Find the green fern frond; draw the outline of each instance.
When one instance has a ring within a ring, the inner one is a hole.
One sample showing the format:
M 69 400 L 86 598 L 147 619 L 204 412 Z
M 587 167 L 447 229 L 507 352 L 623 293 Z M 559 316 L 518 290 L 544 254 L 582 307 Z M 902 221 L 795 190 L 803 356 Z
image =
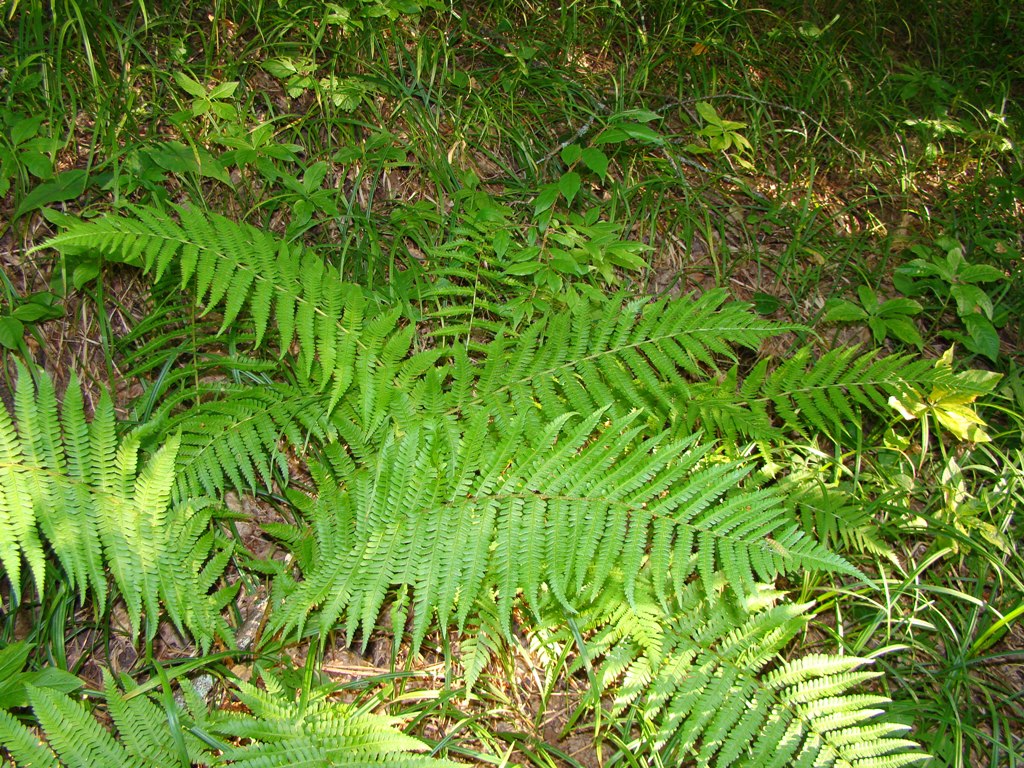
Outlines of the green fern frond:
M 282 356 L 296 343 L 298 347 L 297 369 L 308 378 L 314 375 L 314 361 L 320 359 L 315 381 L 343 390 L 348 369 L 345 362 L 353 356 L 360 339 L 352 330 L 360 325 L 366 304 L 360 288 L 343 282 L 337 270 L 315 254 L 280 240 L 266 231 L 216 215 L 176 206 L 173 210 L 179 220 L 159 209 L 137 206 L 128 209 L 130 215 L 109 215 L 96 220 L 76 222 L 42 246 L 65 254 L 98 253 L 110 260 L 139 265 L 158 281 L 167 270 L 175 269 L 181 288 L 192 287 L 197 300 L 206 307 L 204 312 L 221 311 L 221 334 L 247 310 L 252 323 L 255 347 L 260 347 L 272 328 L 276 327 L 276 346 Z
M 856 348 L 841 348 L 830 351 L 812 362 L 810 350 L 805 347 L 766 376 L 760 371 L 745 382 L 743 393 L 751 403 L 770 403 L 785 428 L 796 430 L 805 435 L 821 433 L 837 438 L 847 432 L 847 424 L 859 425 L 863 422 L 858 412 L 889 414 L 888 397 L 904 395 L 912 387 L 930 384 L 943 375 L 927 361 L 898 355 L 880 357 L 864 353 Z M 762 382 L 759 393 L 754 392 L 755 384 Z
M 57 758 L 49 748 L 40 740 L 39 736 L 26 727 L 7 711 L 0 708 L 0 745 L 13 759 L 16 766 L 31 766 L 35 768 L 60 768 Z
M 446 382 L 449 413 L 463 413 L 471 407 L 488 407 L 504 422 L 529 413 L 531 428 L 536 430 L 567 411 L 587 413 L 606 406 L 615 417 L 640 408 L 655 432 L 670 425 L 680 436 L 700 430 L 732 441 L 776 442 L 791 430 L 808 437 L 821 433 L 838 439 L 863 423 L 865 414 L 890 415 L 889 398 L 935 386 L 954 374 L 908 356 L 869 356 L 856 349 L 835 349 L 816 359 L 806 347 L 775 367 L 765 358 L 741 378 L 737 358 L 741 349 L 756 350 L 764 340 L 792 328 L 764 321 L 742 304 L 727 303 L 724 291 L 711 291 L 699 297 L 651 302 L 610 297 L 598 308 L 554 313 L 535 322 L 514 339 L 500 335 L 484 347 L 477 362 L 460 348 L 452 348 Z M 721 363 L 732 360 L 734 365 L 724 369 Z
M 148 459 L 141 458 L 138 438 L 133 435 L 119 441 L 110 397 L 102 394 L 91 423 L 86 422 L 82 394 L 74 378 L 66 392 L 62 408 L 58 409 L 52 383 L 41 373 L 36 384 L 23 368 L 16 383 L 17 428 L 4 408 L 0 410 L 0 523 L 0 562 L 15 588 L 20 589 L 20 558 L 27 560 L 41 591 L 46 567 L 41 541 L 49 543 L 69 583 L 84 600 L 90 593 L 102 609 L 106 600 L 108 570 L 125 601 L 134 633 L 140 632 L 142 614 L 148 617 L 148 637 L 154 637 L 162 607 L 182 632 L 188 630 L 206 649 L 217 635 L 227 638 L 231 635 L 219 611 L 218 598 L 209 594 L 211 572 L 219 575 L 226 565 L 225 544 L 204 536 L 212 511 L 195 511 L 170 504 L 179 439 L 172 436 Z
M 611 297 L 597 310 L 582 308 L 574 312 L 554 313 L 531 325 L 515 341 L 501 335 L 485 348 L 483 360 L 474 366 L 454 349 L 451 370 L 452 412 L 486 404 L 504 421 L 513 421 L 517 414 L 532 414 L 531 425 L 536 428 L 569 411 L 589 413 L 610 406 L 612 416 L 622 416 L 634 410 L 643 410 L 656 430 L 678 421 L 686 402 L 675 394 L 689 377 L 703 378 L 718 371 L 722 360 L 735 359 L 738 348 L 756 349 L 762 341 L 785 328 L 761 319 L 738 303 L 727 303 L 725 291 L 710 291 L 696 298 L 652 302 Z
M 108 712 L 113 723 L 118 740 L 135 759 L 136 764 L 151 766 L 181 765 L 185 759 L 188 765 L 209 765 L 214 757 L 205 743 L 187 729 L 182 728 L 176 739 L 170 727 L 167 711 L 149 696 L 141 695 L 139 689 L 130 681 L 126 681 L 126 694 L 120 691 L 111 675 L 104 673 L 104 695 Z M 183 720 L 188 721 L 190 713 L 177 712 L 179 723 Z
M 358 627 L 369 633 L 392 587 L 412 588 L 413 645 L 419 644 L 432 618 L 463 628 L 473 604 L 493 591 L 503 632 L 508 637 L 512 605 L 520 596 L 534 609 L 547 591 L 570 613 L 597 598 L 613 570 L 624 573 L 628 598 L 643 570 L 680 592 L 693 574 L 707 584 L 719 569 L 730 573 L 732 589 L 741 596 L 781 573 L 801 569 L 855 572 L 847 563 L 803 534 L 770 489 L 737 490 L 750 468 L 718 458 L 694 439 L 673 440 L 665 433 L 644 440 L 638 415 L 608 421 L 602 411 L 586 419 L 561 418 L 539 437 L 532 436 L 521 419 L 496 436 L 483 410 L 463 430 L 429 423 L 387 440 L 374 466 L 347 466 L 343 486 L 325 475 L 310 510 L 317 549 L 299 583 L 274 617 L 275 629 L 301 628 L 310 612 L 318 610 L 321 629 L 327 632 L 344 612 L 350 633 Z
M 20 765 L 50 768 L 97 768 L 109 766 L 131 766 L 135 768 L 164 768 L 171 765 L 220 766 L 238 768 L 266 768 L 348 766 L 394 766 L 398 768 L 455 768 L 455 763 L 423 755 L 428 745 L 400 731 L 400 719 L 374 714 L 331 699 L 333 687 L 316 688 L 299 697 L 272 679 L 266 680 L 266 691 L 243 681 L 227 691 L 238 702 L 232 709 L 212 712 L 187 687 L 184 691 L 187 709 L 171 702 L 172 712 L 130 683 L 128 692 L 122 693 L 110 676 L 106 677 L 104 695 L 113 730 L 106 730 L 81 703 L 59 692 L 29 686 L 31 710 L 39 724 L 42 738 L 0 709 L 0 744 Z M 220 744 L 220 749 L 212 752 L 208 743 Z
M 597 689 L 590 692 L 591 703 L 597 705 L 606 690 L 614 691 L 613 714 L 635 707 L 649 725 L 650 737 L 632 744 L 632 749 L 655 751 L 670 762 L 690 761 L 699 766 L 748 766 L 752 768 L 787 768 L 791 766 L 839 766 L 881 768 L 890 765 L 915 765 L 928 759 L 911 741 L 901 738 L 907 727 L 879 719 L 886 698 L 853 692 L 878 674 L 861 670 L 869 662 L 858 658 L 816 654 L 781 662 L 776 655 L 805 627 L 807 606 L 781 602 L 782 594 L 765 587 L 749 595 L 742 606 L 730 606 L 698 584 L 687 585 L 666 615 L 649 583 L 639 587 L 632 607 L 622 598 L 621 583 L 612 583 L 599 602 L 577 619 L 582 629 L 596 630 L 587 644 L 587 656 L 596 662 Z M 560 632 L 562 642 L 572 642 L 568 632 Z
M 328 416 L 328 400 L 324 394 L 302 387 L 283 384 L 246 385 L 226 385 L 205 387 L 198 397 L 198 402 L 180 413 L 160 413 L 149 427 L 163 434 L 180 434 L 180 444 L 177 457 L 175 497 L 181 499 L 203 494 L 216 495 L 228 489 L 251 492 L 274 484 L 278 479 L 288 477 L 288 448 L 302 449 L 309 441 L 325 443 L 335 438 L 337 431 Z M 168 412 L 176 404 L 167 404 Z
M 28 692 L 33 712 L 46 735 L 47 743 L 59 757 L 61 764 L 70 768 L 95 768 L 99 766 L 125 766 L 138 763 L 128 750 L 94 719 L 90 712 L 81 704 L 62 694 L 43 688 L 29 687 Z
M 478 601 L 470 610 L 473 618 L 468 622 L 465 632 L 459 643 L 459 659 L 462 666 L 467 698 L 491 659 L 497 655 L 504 639 L 500 618 L 497 612 L 494 600 L 488 594 Z
M 794 505 L 804 530 L 812 534 L 824 544 L 839 551 L 853 551 L 865 553 L 892 560 L 895 556 L 892 550 L 879 536 L 879 526 L 872 514 L 872 503 L 863 499 L 858 500 L 851 490 L 841 484 L 837 486 L 828 485 L 807 477 L 805 473 L 795 472 L 784 480 L 782 484 L 790 503 Z
M 238 682 L 237 698 L 250 710 L 247 714 L 218 713 L 213 721 L 213 731 L 234 741 L 242 739 L 249 743 L 227 748 L 215 764 L 243 768 L 289 768 L 293 766 L 321 766 L 378 765 L 400 768 L 453 768 L 456 764 L 444 760 L 417 755 L 427 749 L 424 743 L 401 732 L 398 719 L 369 713 L 330 698 L 334 689 L 329 686 L 315 688 L 298 698 L 294 691 L 276 690 L 279 686 L 267 680 L 267 691 L 242 681 Z
M 46 481 L 46 463 L 35 466 L 36 452 L 42 447 L 39 443 L 39 432 L 44 431 L 48 433 L 57 428 L 57 414 L 48 401 L 43 403 L 44 410 L 37 411 L 33 406 L 35 399 L 35 389 L 27 372 L 19 366 L 18 380 L 16 388 L 16 409 L 26 431 L 27 440 L 23 439 L 14 425 L 6 408 L 0 408 L 0 561 L 16 592 L 20 592 L 22 557 L 28 563 L 39 592 L 42 593 L 45 576 L 45 559 L 37 528 L 37 511 L 54 502 L 55 497 Z M 76 569 L 73 573 L 80 578 L 84 575 Z

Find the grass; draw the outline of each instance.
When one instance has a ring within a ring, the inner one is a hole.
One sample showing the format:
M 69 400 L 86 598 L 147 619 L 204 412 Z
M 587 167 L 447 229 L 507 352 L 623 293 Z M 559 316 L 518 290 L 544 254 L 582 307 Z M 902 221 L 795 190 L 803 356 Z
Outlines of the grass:
M 245 357 L 246 340 L 180 306 L 175 285 L 149 286 L 111 265 L 25 253 L 56 230 L 64 215 L 92 216 L 133 203 L 183 202 L 257 224 L 311 248 L 382 300 L 404 302 L 404 317 L 429 334 L 477 344 L 500 326 L 517 333 L 544 305 L 569 306 L 591 291 L 683 293 L 721 287 L 774 319 L 807 324 L 821 347 L 851 342 L 874 344 L 865 324 L 826 324 L 828 299 L 856 299 L 862 284 L 886 299 L 908 296 L 893 275 L 947 237 L 960 244 L 966 261 L 1002 272 L 961 308 L 951 279 L 916 293 L 923 356 L 936 358 L 955 341 L 957 365 L 1004 373 L 1002 387 L 982 405 L 993 441 L 973 445 L 939 429 L 925 445 L 918 425 L 894 417 L 837 457 L 813 445 L 799 448 L 775 472 L 808 470 L 870 512 L 871 530 L 889 554 L 846 549 L 867 577 L 867 586 L 814 582 L 802 587 L 820 603 L 812 634 L 855 654 L 872 654 L 885 675 L 878 684 L 938 764 L 1012 766 L 1024 763 L 1024 702 L 1021 698 L 1024 586 L 1017 513 L 1024 498 L 1022 349 L 1024 280 L 1021 53 L 1024 16 L 1014 2 L 879 2 L 845 5 L 835 19 L 806 4 L 624 2 L 419 4 L 379 0 L 338 5 L 216 2 L 211 8 L 94 0 L 0 4 L 0 191 L 0 253 L 5 273 L 0 319 L 8 391 L 13 359 L 31 360 L 65 382 L 71 368 L 116 392 L 119 411 L 144 424 L 165 402 L 200 398 L 200 380 L 260 380 L 261 367 Z M 646 724 L 635 710 L 587 725 L 569 722 L 583 686 L 563 657 L 505 649 L 486 667 L 473 694 L 458 686 L 456 652 L 440 632 L 430 654 L 405 659 L 397 646 L 346 684 L 407 719 L 410 729 L 454 759 L 493 765 L 635 765 L 639 759 L 626 748 Z M 31 665 L 67 668 L 99 689 L 101 667 L 145 679 L 155 663 L 196 651 L 170 632 L 146 655 L 118 630 L 118 615 L 88 616 L 64 587 L 52 583 L 44 596 L 4 591 L 3 642 L 33 642 Z M 267 638 L 258 663 L 300 683 L 332 680 L 333 646 L 309 638 L 293 648 Z M 588 270 L 606 256 L 582 223 L 590 210 L 619 228 L 615 239 L 648 246 L 643 269 Z M 277 522 L 295 513 L 279 493 L 268 489 L 238 516 L 252 545 L 271 546 L 250 521 Z M 565 157 L 566 147 L 599 149 L 608 163 L 605 174 Z M 751 146 L 715 144 L 708 108 Z M 503 268 L 536 245 L 543 268 L 512 276 Z M 53 319 L 23 306 L 51 291 L 65 311 Z M 976 316 L 988 316 L 998 352 L 986 356 Z M 555 242 L 577 254 L 577 267 L 557 266 Z M 292 485 L 309 480 L 305 466 L 290 466 Z M 917 353 L 890 333 L 886 350 Z M 218 658 L 210 663 L 220 676 L 236 673 Z M 239 602 L 230 609 L 242 620 L 253 606 Z M 769 348 L 759 354 L 783 359 L 789 350 Z M 555 697 L 565 711 L 547 719 Z

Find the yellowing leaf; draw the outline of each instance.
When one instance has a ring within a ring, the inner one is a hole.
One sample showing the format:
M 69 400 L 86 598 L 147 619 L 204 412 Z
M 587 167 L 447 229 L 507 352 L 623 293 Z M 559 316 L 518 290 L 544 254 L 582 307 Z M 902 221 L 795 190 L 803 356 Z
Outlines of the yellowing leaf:
M 958 439 L 978 443 L 992 440 L 983 429 L 986 425 L 973 409 L 965 405 L 959 404 L 939 406 L 933 406 L 933 410 L 938 421 L 948 430 L 958 437 Z
M 898 412 L 905 420 L 914 420 L 927 410 L 927 405 L 921 401 L 911 402 L 906 402 L 894 396 L 889 397 L 888 404 Z

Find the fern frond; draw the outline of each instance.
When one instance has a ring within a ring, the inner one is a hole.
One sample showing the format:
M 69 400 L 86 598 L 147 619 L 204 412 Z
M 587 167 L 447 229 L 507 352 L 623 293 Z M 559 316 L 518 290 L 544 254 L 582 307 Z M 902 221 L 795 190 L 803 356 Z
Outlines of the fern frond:
M 350 629 L 371 630 L 390 589 L 407 585 L 413 592 L 413 645 L 417 645 L 432 618 L 463 628 L 472 605 L 491 590 L 497 597 L 498 618 L 507 637 L 513 603 L 521 596 L 534 609 L 548 590 L 569 614 L 596 598 L 613 571 L 623 572 L 628 597 L 643 570 L 680 592 L 693 573 L 706 584 L 722 569 L 732 576 L 731 588 L 741 596 L 781 573 L 803 568 L 856 573 L 843 559 L 829 552 L 801 532 L 773 492 L 765 489 L 737 490 L 750 468 L 718 457 L 694 439 L 672 440 L 667 433 L 644 439 L 637 414 L 609 421 L 601 411 L 586 419 L 562 418 L 537 438 L 519 420 L 495 435 L 483 410 L 462 431 L 428 423 L 387 440 L 374 466 L 350 466 L 343 486 L 326 476 L 310 506 L 317 552 L 274 620 L 276 629 L 300 628 L 310 612 L 318 610 L 321 629 L 327 632 L 344 612 Z
M 880 357 L 867 354 L 856 348 L 841 348 L 832 350 L 813 362 L 808 348 L 803 348 L 766 376 L 756 378 L 763 383 L 755 396 L 751 383 L 747 383 L 745 393 L 752 403 L 770 403 L 785 428 L 796 430 L 805 435 L 823 433 L 837 439 L 847 431 L 846 424 L 859 425 L 862 420 L 858 412 L 889 414 L 888 397 L 902 395 L 915 386 L 930 384 L 944 375 L 927 361 L 898 355 Z
M 272 679 L 266 680 L 266 691 L 241 681 L 236 690 L 228 690 L 247 711 L 238 706 L 212 713 L 186 688 L 187 710 L 176 705 L 173 719 L 155 699 L 134 687 L 123 695 L 111 677 L 106 677 L 104 694 L 114 731 L 108 731 L 78 702 L 61 693 L 29 686 L 31 706 L 45 741 L 0 709 L 0 746 L 22 765 L 49 768 L 97 768 L 101 766 L 131 766 L 135 768 L 165 768 L 170 765 L 231 766 L 235 768 L 274 768 L 342 766 L 394 766 L 398 768 L 455 768 L 457 763 L 422 755 L 429 747 L 399 730 L 400 719 L 374 714 L 331 699 L 332 687 L 318 687 L 299 697 Z M 219 735 L 228 741 L 215 753 L 195 733 L 214 743 Z M 171 721 L 180 732 L 171 732 Z
M 47 746 L 41 742 L 39 736 L 24 726 L 6 710 L 0 709 L 0 744 L 8 753 L 13 760 L 15 765 L 37 768 L 60 768 L 57 758 Z
M 532 414 L 531 425 L 535 428 L 569 411 L 588 413 L 609 406 L 611 416 L 622 416 L 634 410 L 643 410 L 656 430 L 678 421 L 686 402 L 675 394 L 690 376 L 702 378 L 717 372 L 723 359 L 736 359 L 736 348 L 756 349 L 763 340 L 784 330 L 782 326 L 763 320 L 738 303 L 727 303 L 725 291 L 710 291 L 699 297 L 651 302 L 611 297 L 595 311 L 585 307 L 573 312 L 554 313 L 531 325 L 515 341 L 499 335 L 486 349 L 480 365 L 468 365 L 454 349 L 451 370 L 452 412 L 485 404 L 507 422 L 519 414 Z
M 872 505 L 869 500 L 857 498 L 849 488 L 842 484 L 835 486 L 825 484 L 796 471 L 781 483 L 790 503 L 794 505 L 803 529 L 831 548 L 841 551 L 855 551 L 893 560 L 895 556 L 892 550 L 879 536 L 879 526 L 872 514 Z
M 239 386 L 227 385 L 205 387 L 199 395 L 198 402 L 180 413 L 160 413 L 150 426 L 161 434 L 180 434 L 174 494 L 177 500 L 204 494 L 216 495 L 228 489 L 249 491 L 272 486 L 277 479 L 288 477 L 287 451 L 289 447 L 301 449 L 310 441 L 324 443 L 334 439 L 337 432 L 328 416 L 327 396 L 304 387 L 281 384 Z
M 137 762 L 122 744 L 97 722 L 83 705 L 62 694 L 43 688 L 36 688 L 29 686 L 28 693 L 34 714 L 45 733 L 49 745 L 59 757 L 61 764 L 73 768 L 94 768 L 101 765 L 118 766 L 133 764 Z
M 890 415 L 889 398 L 955 381 L 953 373 L 907 356 L 874 356 L 855 349 L 836 349 L 815 360 L 808 346 L 774 367 L 764 358 L 742 377 L 737 359 L 741 349 L 756 350 L 763 340 L 792 328 L 764 321 L 742 304 L 726 303 L 726 293 L 713 290 L 699 297 L 649 302 L 611 297 L 597 308 L 555 313 L 538 320 L 513 339 L 500 334 L 483 348 L 476 363 L 462 348 L 453 348 L 447 373 L 448 413 L 463 413 L 474 407 L 487 407 L 503 422 L 528 413 L 534 431 L 568 411 L 587 413 L 608 406 L 612 416 L 621 416 L 635 409 L 643 410 L 653 432 L 671 426 L 679 436 L 700 430 L 735 441 L 776 442 L 790 430 L 808 437 L 822 433 L 837 440 L 863 423 L 865 414 Z
M 224 544 L 202 536 L 209 525 L 210 511 L 197 513 L 170 503 L 170 492 L 174 482 L 178 437 L 169 438 L 149 459 L 142 459 L 137 435 L 118 441 L 112 404 L 108 395 L 101 395 L 92 423 L 86 423 L 81 392 L 73 378 L 59 415 L 52 383 L 41 373 L 38 384 L 22 369 L 16 386 L 17 429 L 4 409 L 0 409 L 0 523 L 0 560 L 13 586 L 20 588 L 20 559 L 25 556 L 41 590 L 46 566 L 41 544 L 44 539 L 51 547 L 69 583 L 83 599 L 90 593 L 102 608 L 107 596 L 108 569 L 127 605 L 133 631 L 140 632 L 142 614 L 147 615 L 149 637 L 154 636 L 162 608 L 181 630 L 190 632 L 207 649 L 215 635 L 230 637 L 214 596 L 209 595 L 211 572 L 219 576 L 225 566 Z
M 263 230 L 219 216 L 177 206 L 172 209 L 178 219 L 159 209 L 135 206 L 128 209 L 130 215 L 109 215 L 96 220 L 76 222 L 42 246 L 65 254 L 98 253 L 111 260 L 140 265 L 157 280 L 169 269 L 175 269 L 181 288 L 192 287 L 197 300 L 205 306 L 204 313 L 219 309 L 221 316 L 220 333 L 229 328 L 248 310 L 256 348 L 261 346 L 273 326 L 277 328 L 276 347 L 283 356 L 295 342 L 298 346 L 297 369 L 308 378 L 314 375 L 314 360 L 321 361 L 314 379 L 321 385 L 344 389 L 345 361 L 351 358 L 360 341 L 352 329 L 360 324 L 366 303 L 360 288 L 343 282 L 337 269 L 298 245 L 290 245 Z
M 57 415 L 51 399 L 43 404 L 44 410 L 37 411 L 33 406 L 36 398 L 35 388 L 27 371 L 19 365 L 16 389 L 16 410 L 21 421 L 25 422 L 25 440 L 16 429 L 6 408 L 0 408 L 0 560 L 16 592 L 20 592 L 22 557 L 26 560 L 32 573 L 38 590 L 42 594 L 45 576 L 45 560 L 37 529 L 37 511 L 54 501 L 54 495 L 46 482 L 46 461 L 37 466 L 33 459 L 42 447 L 39 432 L 44 431 L 49 433 L 56 428 Z
M 293 691 L 270 691 L 278 686 L 267 680 L 267 691 L 248 683 L 238 682 L 237 697 L 249 709 L 250 714 L 219 713 L 213 721 L 213 731 L 234 740 L 245 739 L 248 743 L 228 748 L 215 764 L 246 768 L 288 768 L 295 766 L 385 765 L 400 768 L 454 768 L 456 763 L 415 754 L 427 750 L 426 744 L 401 732 L 397 727 L 399 720 L 358 710 L 350 705 L 331 700 L 332 687 L 317 687 L 298 699 Z
M 189 765 L 210 765 L 213 757 L 208 748 L 202 741 L 186 729 L 182 729 L 178 741 L 170 729 L 167 711 L 148 696 L 140 695 L 133 683 L 127 681 L 128 695 L 122 694 L 112 676 L 104 672 L 104 693 L 106 705 L 119 741 L 134 758 L 137 764 L 152 766 L 181 765 L 186 751 Z M 188 714 L 179 711 L 178 718 L 188 720 Z
M 748 766 L 752 768 L 785 768 L 789 766 L 863 766 L 912 765 L 928 759 L 911 741 L 901 738 L 907 727 L 879 719 L 885 698 L 853 691 L 877 675 L 861 669 L 869 662 L 858 658 L 817 654 L 780 662 L 776 655 L 805 627 L 807 606 L 781 602 L 782 594 L 765 587 L 749 595 L 741 607 L 731 607 L 697 583 L 687 586 L 677 597 L 670 615 L 663 611 L 649 582 L 638 588 L 633 606 L 622 599 L 621 582 L 610 585 L 600 601 L 578 619 L 582 627 L 597 629 L 586 646 L 589 658 L 599 660 L 595 676 L 601 687 L 589 693 L 596 706 L 606 689 L 614 690 L 613 714 L 635 706 L 652 729 L 652 737 L 631 747 L 655 751 L 670 762 L 691 761 L 700 766 Z

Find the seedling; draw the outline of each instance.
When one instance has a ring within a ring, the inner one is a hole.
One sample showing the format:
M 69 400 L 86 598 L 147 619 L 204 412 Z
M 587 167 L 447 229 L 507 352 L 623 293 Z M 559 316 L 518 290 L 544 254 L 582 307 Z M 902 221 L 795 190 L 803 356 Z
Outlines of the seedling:
M 715 152 L 725 153 L 743 167 L 753 171 L 753 166 L 745 156 L 753 151 L 751 144 L 741 132 L 748 124 L 722 118 L 709 102 L 698 102 L 695 107 L 699 115 L 704 122 L 704 126 L 695 133 L 707 140 L 707 147 L 688 143 L 686 150 L 695 154 Z
M 866 285 L 862 285 L 857 288 L 861 306 L 849 301 L 840 299 L 830 299 L 825 306 L 824 321 L 834 323 L 866 323 L 871 330 L 875 343 L 880 345 L 890 334 L 905 343 L 916 346 L 919 350 L 923 348 L 923 340 L 912 318 L 921 312 L 922 307 L 916 300 L 905 298 L 895 298 L 882 301 L 873 289 Z
M 999 338 L 994 325 L 995 309 L 991 295 L 980 285 L 1000 280 L 1005 277 L 1002 271 L 990 265 L 969 263 L 964 256 L 962 246 L 950 237 L 939 237 L 935 244 L 943 253 L 938 253 L 924 246 L 915 246 L 911 250 L 919 257 L 896 270 L 894 285 L 906 295 L 917 296 L 929 291 L 942 301 L 944 310 L 951 300 L 955 303 L 957 315 L 965 327 L 966 334 L 954 331 L 946 335 L 962 342 L 970 351 L 984 355 L 994 362 L 999 354 Z

